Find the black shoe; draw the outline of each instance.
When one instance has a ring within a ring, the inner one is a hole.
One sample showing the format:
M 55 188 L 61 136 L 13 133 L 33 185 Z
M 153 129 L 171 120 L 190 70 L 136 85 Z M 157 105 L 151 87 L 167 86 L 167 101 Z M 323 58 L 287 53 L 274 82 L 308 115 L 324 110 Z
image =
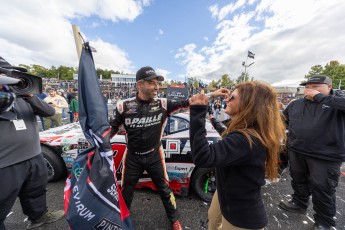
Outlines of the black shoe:
M 329 230 L 332 228 L 330 227 L 318 224 L 315 224 L 314 226 L 314 230 Z
M 279 207 L 285 210 L 290 212 L 294 212 L 298 213 L 305 214 L 307 210 L 307 208 L 304 208 L 297 205 L 294 201 L 291 200 L 287 202 L 282 201 L 279 203 Z
M 57 211 L 53 211 L 55 212 L 49 211 L 36 220 L 34 221 L 30 221 L 30 222 L 27 227 L 27 229 L 33 229 L 39 227 L 44 224 L 52 223 L 60 219 L 64 216 L 64 212 L 63 210 L 59 210 Z

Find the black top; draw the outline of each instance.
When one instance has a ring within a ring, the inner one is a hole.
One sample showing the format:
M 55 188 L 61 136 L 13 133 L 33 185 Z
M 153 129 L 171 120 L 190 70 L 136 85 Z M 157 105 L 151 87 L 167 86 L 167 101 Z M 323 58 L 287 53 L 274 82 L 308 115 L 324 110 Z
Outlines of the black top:
M 156 98 L 149 101 L 144 101 L 137 96 L 135 97 L 117 102 L 114 119 L 109 122 L 112 127 L 112 135 L 118 132 L 120 126 L 123 125 L 126 130 L 126 134 L 128 139 L 128 151 L 142 154 L 156 150 L 161 146 L 161 140 L 167 117 L 175 111 L 181 108 L 190 106 L 188 100 L 176 101 L 163 98 Z
M 313 102 L 304 98 L 292 101 L 283 112 L 286 118 L 289 132 L 287 147 L 298 153 L 323 159 L 333 161 L 345 161 L 345 99 L 335 94 L 332 90 L 330 95 L 316 94 Z
M 236 132 L 232 132 L 219 141 L 210 145 L 206 139 L 205 118 L 207 110 L 207 106 L 199 105 L 190 105 L 190 131 L 191 145 L 193 160 L 196 166 L 206 168 L 216 167 L 216 175 L 217 189 L 221 211 L 225 219 L 235 226 L 248 229 L 257 229 L 264 228 L 267 224 L 267 216 L 262 199 L 261 188 L 265 183 L 265 166 L 266 150 L 256 138 L 252 137 L 254 142 L 251 149 L 247 139 L 242 133 Z
M 76 98 L 75 94 L 73 93 L 68 92 L 67 95 L 67 101 L 69 105 L 75 97 Z
M 36 95 L 30 98 L 19 98 L 15 101 L 14 108 L 7 112 L 0 114 L 0 169 L 29 159 L 40 154 L 41 152 L 38 129 L 35 115 L 46 117 L 53 116 L 55 112 L 54 108 L 38 98 Z M 26 129 L 22 130 L 16 130 L 13 121 L 23 119 L 24 121 Z

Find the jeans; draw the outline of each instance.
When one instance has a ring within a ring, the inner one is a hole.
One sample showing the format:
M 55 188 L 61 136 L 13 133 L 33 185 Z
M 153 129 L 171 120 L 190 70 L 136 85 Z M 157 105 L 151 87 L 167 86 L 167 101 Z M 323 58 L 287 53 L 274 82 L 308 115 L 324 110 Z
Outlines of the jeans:
M 74 115 L 73 111 L 69 110 L 68 112 L 70 115 L 70 123 L 73 123 L 74 121 Z

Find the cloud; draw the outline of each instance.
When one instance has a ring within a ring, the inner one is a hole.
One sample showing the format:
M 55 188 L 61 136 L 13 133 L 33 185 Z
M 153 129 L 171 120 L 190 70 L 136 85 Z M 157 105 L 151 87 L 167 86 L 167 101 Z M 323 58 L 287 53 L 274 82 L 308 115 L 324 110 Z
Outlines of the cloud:
M 169 74 L 171 74 L 171 72 L 167 70 L 163 69 L 160 69 L 159 68 L 155 69 L 155 70 L 158 76 L 159 75 L 160 75 L 164 77 L 164 81 L 165 81 L 169 82 L 173 79 L 169 78 Z
M 104 69 L 122 71 L 125 73 L 132 73 L 133 68 L 132 65 L 131 61 L 129 61 L 127 53 L 126 53 L 119 48 L 115 45 L 105 42 L 99 38 L 95 40 L 91 40 L 90 43 L 97 51 L 98 52 L 93 53 L 94 58 L 95 62 L 96 68 L 100 68 Z M 107 50 L 107 52 L 103 51 Z M 101 52 L 98 51 L 101 50 Z
M 38 0 L 22 1 L 18 0 L 4 1 L 0 9 L 0 14 L 2 18 L 0 21 L 0 47 L 8 47 L 2 49 L 1 55 L 11 63 L 16 64 L 38 64 L 46 67 L 63 65 L 76 67 L 78 63 L 74 39 L 72 31 L 71 20 L 75 21 L 94 16 L 98 16 L 101 20 L 93 20 L 88 27 L 96 27 L 104 23 L 102 19 L 109 20 L 115 23 L 120 20 L 132 21 L 142 13 L 144 7 L 149 5 L 151 1 L 117 0 L 91 0 L 86 2 L 81 0 L 68 1 L 68 0 L 57 1 L 51 0 L 42 1 Z M 95 59 L 100 60 L 97 65 L 116 69 L 127 70 L 131 70 L 131 62 L 125 52 L 115 45 L 109 44 L 98 38 L 93 45 L 102 55 L 95 54 Z M 113 59 L 113 63 L 108 61 Z
M 224 6 L 215 5 L 209 6 L 210 17 L 218 21 L 216 26 L 217 36 L 210 46 L 199 47 L 194 43 L 187 44 L 180 48 L 175 56 L 179 63 L 185 66 L 186 76 L 197 76 L 203 80 L 217 79 L 226 72 L 231 78 L 235 79 L 245 71 L 241 63 L 246 60 L 248 49 L 256 54 L 254 60 L 249 59 L 247 63 L 256 62 L 245 70 L 254 78 L 272 83 L 283 83 L 289 81 L 298 83 L 303 80 L 304 75 L 308 73 L 311 67 L 318 64 L 324 65 L 332 60 L 344 61 L 345 48 L 342 43 L 345 39 L 345 33 L 341 32 L 345 26 L 343 15 L 345 8 L 345 2 L 333 0 L 327 1 L 314 0 L 296 1 L 271 0 L 251 1 L 246 6 L 244 1 L 240 0 Z

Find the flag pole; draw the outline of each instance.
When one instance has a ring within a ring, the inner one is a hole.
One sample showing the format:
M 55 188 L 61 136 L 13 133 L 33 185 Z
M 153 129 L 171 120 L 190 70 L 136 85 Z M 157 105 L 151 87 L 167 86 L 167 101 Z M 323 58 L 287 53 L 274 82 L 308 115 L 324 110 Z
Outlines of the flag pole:
M 79 26 L 75 25 L 72 25 L 72 28 L 74 36 L 77 52 L 78 58 L 78 62 L 79 64 L 82 48 L 82 43 L 83 43 L 81 38 L 80 35 L 80 30 Z

